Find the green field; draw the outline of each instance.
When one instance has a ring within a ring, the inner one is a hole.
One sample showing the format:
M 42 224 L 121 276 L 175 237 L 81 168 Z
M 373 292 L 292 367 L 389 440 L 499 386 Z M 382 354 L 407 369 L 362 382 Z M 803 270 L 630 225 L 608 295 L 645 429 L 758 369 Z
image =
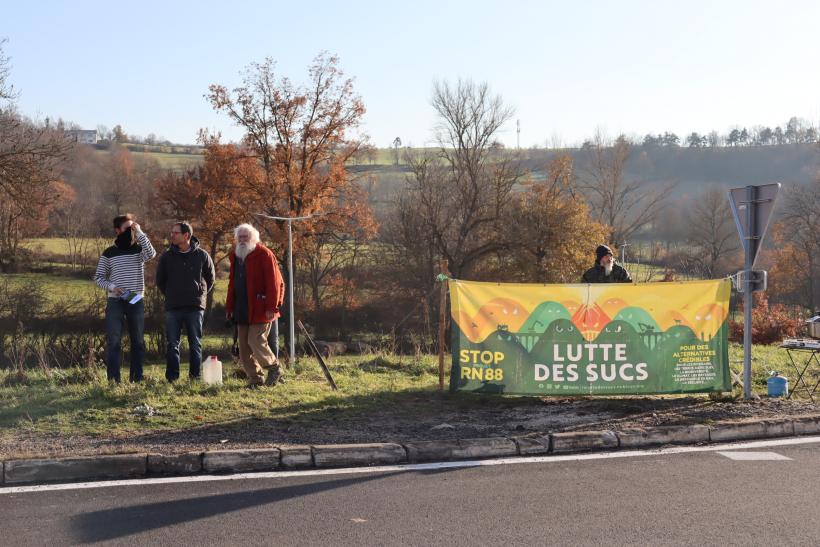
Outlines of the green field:
M 131 151 L 131 153 L 136 160 L 144 159 L 156 161 L 161 168 L 177 171 L 182 171 L 202 164 L 204 158 L 203 154 L 168 153 L 164 152 L 145 152 Z M 96 150 L 96 154 L 108 154 L 108 150 Z
M 180 171 L 201 165 L 204 159 L 204 153 L 172 153 L 156 151 L 138 151 L 132 150 L 131 152 L 135 159 L 140 158 L 157 161 L 162 168 Z M 395 166 L 395 151 L 390 148 L 379 148 L 372 160 L 364 157 L 357 158 L 347 163 L 351 165 L 370 166 Z M 405 165 L 404 154 L 409 150 L 420 151 L 425 149 L 409 149 L 403 146 L 399 151 L 399 165 Z M 107 150 L 98 150 L 97 153 L 106 154 Z
M 204 153 L 173 153 L 157 151 L 140 151 L 130 150 L 133 157 L 138 160 L 143 159 L 156 161 L 161 168 L 179 172 L 202 165 L 204 159 Z M 383 176 L 392 172 L 395 168 L 395 151 L 391 148 L 378 148 L 372 159 L 361 156 L 348 161 L 348 166 L 355 166 L 373 168 L 378 170 L 373 173 Z M 408 152 L 435 151 L 435 149 L 410 148 L 402 147 L 399 151 L 399 167 L 405 167 L 404 154 Z M 96 150 L 97 154 L 108 154 L 108 150 Z M 402 171 L 394 172 L 403 179 L 404 175 Z M 153 147 L 157 149 L 162 149 L 162 147 Z M 146 146 L 147 150 L 153 148 Z M 131 150 L 134 146 L 128 146 Z
M 157 161 L 162 168 L 177 171 L 181 171 L 201 165 L 205 157 L 201 154 L 176 154 L 149 152 L 132 152 L 135 158 L 143 158 Z
M 26 286 L 35 287 L 47 295 L 47 303 L 54 304 L 70 302 L 82 306 L 105 296 L 104 292 L 93 281 L 90 275 L 85 279 L 81 277 L 67 276 L 61 276 L 45 273 L 23 273 L 19 274 L 0 274 L 0 284 L 7 282 L 13 287 L 21 287 Z M 228 278 L 218 278 L 215 283 L 214 304 L 224 304 L 227 292 Z
M 34 251 L 57 255 L 69 255 L 69 242 L 64 238 L 51 237 L 53 238 L 32 238 L 24 241 L 20 244 L 26 248 Z M 89 242 L 88 248 L 94 250 L 95 254 L 104 250 L 107 246 L 111 245 L 113 239 L 97 238 L 86 238 Z
M 81 306 L 90 302 L 97 298 L 102 297 L 102 289 L 96 286 L 90 277 L 86 279 L 42 273 L 22 273 L 20 274 L 0 274 L 0 284 L 8 283 L 11 288 L 20 287 L 30 287 L 36 289 L 46 296 L 46 302 L 53 305 L 71 302 Z

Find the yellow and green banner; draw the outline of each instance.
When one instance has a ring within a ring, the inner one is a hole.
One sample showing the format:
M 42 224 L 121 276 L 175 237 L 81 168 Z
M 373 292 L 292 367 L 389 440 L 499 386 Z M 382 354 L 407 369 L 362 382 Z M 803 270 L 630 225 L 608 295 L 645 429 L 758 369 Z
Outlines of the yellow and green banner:
M 728 361 L 728 313 L 731 284 L 729 280 L 634 284 L 556 285 L 507 284 L 450 280 L 452 356 L 451 391 L 551 395 L 607 395 L 679 393 L 726 391 L 731 389 Z

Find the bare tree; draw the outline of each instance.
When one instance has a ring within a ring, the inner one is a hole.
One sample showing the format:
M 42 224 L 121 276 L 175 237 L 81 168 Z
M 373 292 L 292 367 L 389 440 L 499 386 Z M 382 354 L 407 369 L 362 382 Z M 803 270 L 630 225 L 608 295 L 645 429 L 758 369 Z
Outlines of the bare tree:
M 633 145 L 623 134 L 611 143 L 599 130 L 591 141 L 585 141 L 582 151 L 579 181 L 579 187 L 589 202 L 595 219 L 612 228 L 612 241 L 618 245 L 630 239 L 643 228 L 655 222 L 664 205 L 664 200 L 672 185 L 667 185 L 661 188 L 652 188 L 647 181 L 633 178 L 627 174 L 627 165 L 633 150 Z
M 728 203 L 726 193 L 717 188 L 712 188 L 703 192 L 695 198 L 687 216 L 689 226 L 688 241 L 692 248 L 691 258 L 699 267 L 702 277 L 710 278 L 725 273 L 725 262 L 728 257 L 739 250 L 739 242 L 735 225 Z
M 805 287 L 804 297 L 806 303 L 810 303 L 814 311 L 820 308 L 820 257 L 820 211 L 820 177 L 814 183 L 807 186 L 794 186 L 787 194 L 785 213 L 783 221 L 789 233 L 789 242 L 797 251 L 804 264 L 795 266 L 796 276 L 802 278 L 797 281 Z
M 55 193 L 50 191 L 52 183 L 56 182 L 71 146 L 60 131 L 56 131 L 45 124 L 37 124 L 16 113 L 13 101 L 17 96 L 8 80 L 9 61 L 2 51 L 3 42 L 0 41 L 0 108 L 0 201 L 2 217 L 0 224 L 2 231 L 0 239 L 0 266 L 4 267 L 14 262 L 24 221 L 37 218 L 56 197 Z
M 126 148 L 118 145 L 113 145 L 107 158 L 104 195 L 111 208 L 111 216 L 119 215 L 124 213 L 132 195 L 135 191 L 134 184 L 136 180 L 134 160 L 132 153 Z
M 451 272 L 456 276 L 464 275 L 481 259 L 509 246 L 499 225 L 510 205 L 513 185 L 521 179 L 523 173 L 517 161 L 509 153 L 492 148 L 493 137 L 512 116 L 514 110 L 504 105 L 500 96 L 492 95 L 487 85 L 460 80 L 453 86 L 445 82 L 434 84 L 432 103 L 439 119 L 436 129 L 439 145 L 437 153 L 408 152 L 406 156 L 411 173 L 408 179 L 408 187 L 398 201 L 400 218 L 409 219 L 411 211 L 400 211 L 404 207 L 410 207 L 415 215 L 420 217 L 421 229 L 412 238 L 424 238 L 437 256 L 448 260 Z
M 7 40 L 5 39 L 0 39 L 0 100 L 5 101 L 12 101 L 16 96 L 16 94 L 13 87 L 9 81 L 10 67 L 10 61 L 3 51 L 3 46 Z M 0 107 L 3 105 L 0 102 Z
M 400 154 L 399 150 L 402 144 L 400 137 L 396 137 L 393 142 L 394 152 L 394 165 L 399 166 Z
M 93 205 L 76 199 L 70 203 L 56 211 L 53 215 L 52 225 L 55 230 L 65 241 L 72 270 L 77 270 L 89 265 L 93 259 L 94 240 L 90 237 L 94 234 L 93 217 Z

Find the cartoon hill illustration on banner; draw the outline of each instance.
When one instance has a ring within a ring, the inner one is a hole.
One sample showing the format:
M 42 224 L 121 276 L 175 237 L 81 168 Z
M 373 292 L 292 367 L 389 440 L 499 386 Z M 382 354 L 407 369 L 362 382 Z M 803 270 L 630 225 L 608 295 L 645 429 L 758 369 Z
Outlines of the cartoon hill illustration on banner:
M 450 389 L 486 392 L 532 394 L 594 394 L 673 393 L 729 390 L 727 326 L 730 285 L 728 281 L 705 281 L 632 285 L 535 285 L 486 283 L 451 280 L 453 369 Z

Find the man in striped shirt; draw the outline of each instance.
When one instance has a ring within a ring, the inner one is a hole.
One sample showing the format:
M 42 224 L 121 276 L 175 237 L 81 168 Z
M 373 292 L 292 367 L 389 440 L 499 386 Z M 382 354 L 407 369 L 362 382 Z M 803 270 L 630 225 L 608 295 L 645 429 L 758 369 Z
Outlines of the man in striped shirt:
M 106 330 L 106 356 L 107 378 L 120 383 L 121 343 L 123 320 L 127 323 L 131 350 L 129 380 L 134 383 L 143 380 L 144 340 L 144 303 L 142 297 L 144 290 L 144 264 L 157 254 L 146 235 L 134 221 L 133 215 L 127 214 L 114 217 L 113 226 L 117 236 L 113 245 L 106 249 L 100 257 L 94 279 L 96 284 L 107 291 L 108 295 L 105 314 Z

